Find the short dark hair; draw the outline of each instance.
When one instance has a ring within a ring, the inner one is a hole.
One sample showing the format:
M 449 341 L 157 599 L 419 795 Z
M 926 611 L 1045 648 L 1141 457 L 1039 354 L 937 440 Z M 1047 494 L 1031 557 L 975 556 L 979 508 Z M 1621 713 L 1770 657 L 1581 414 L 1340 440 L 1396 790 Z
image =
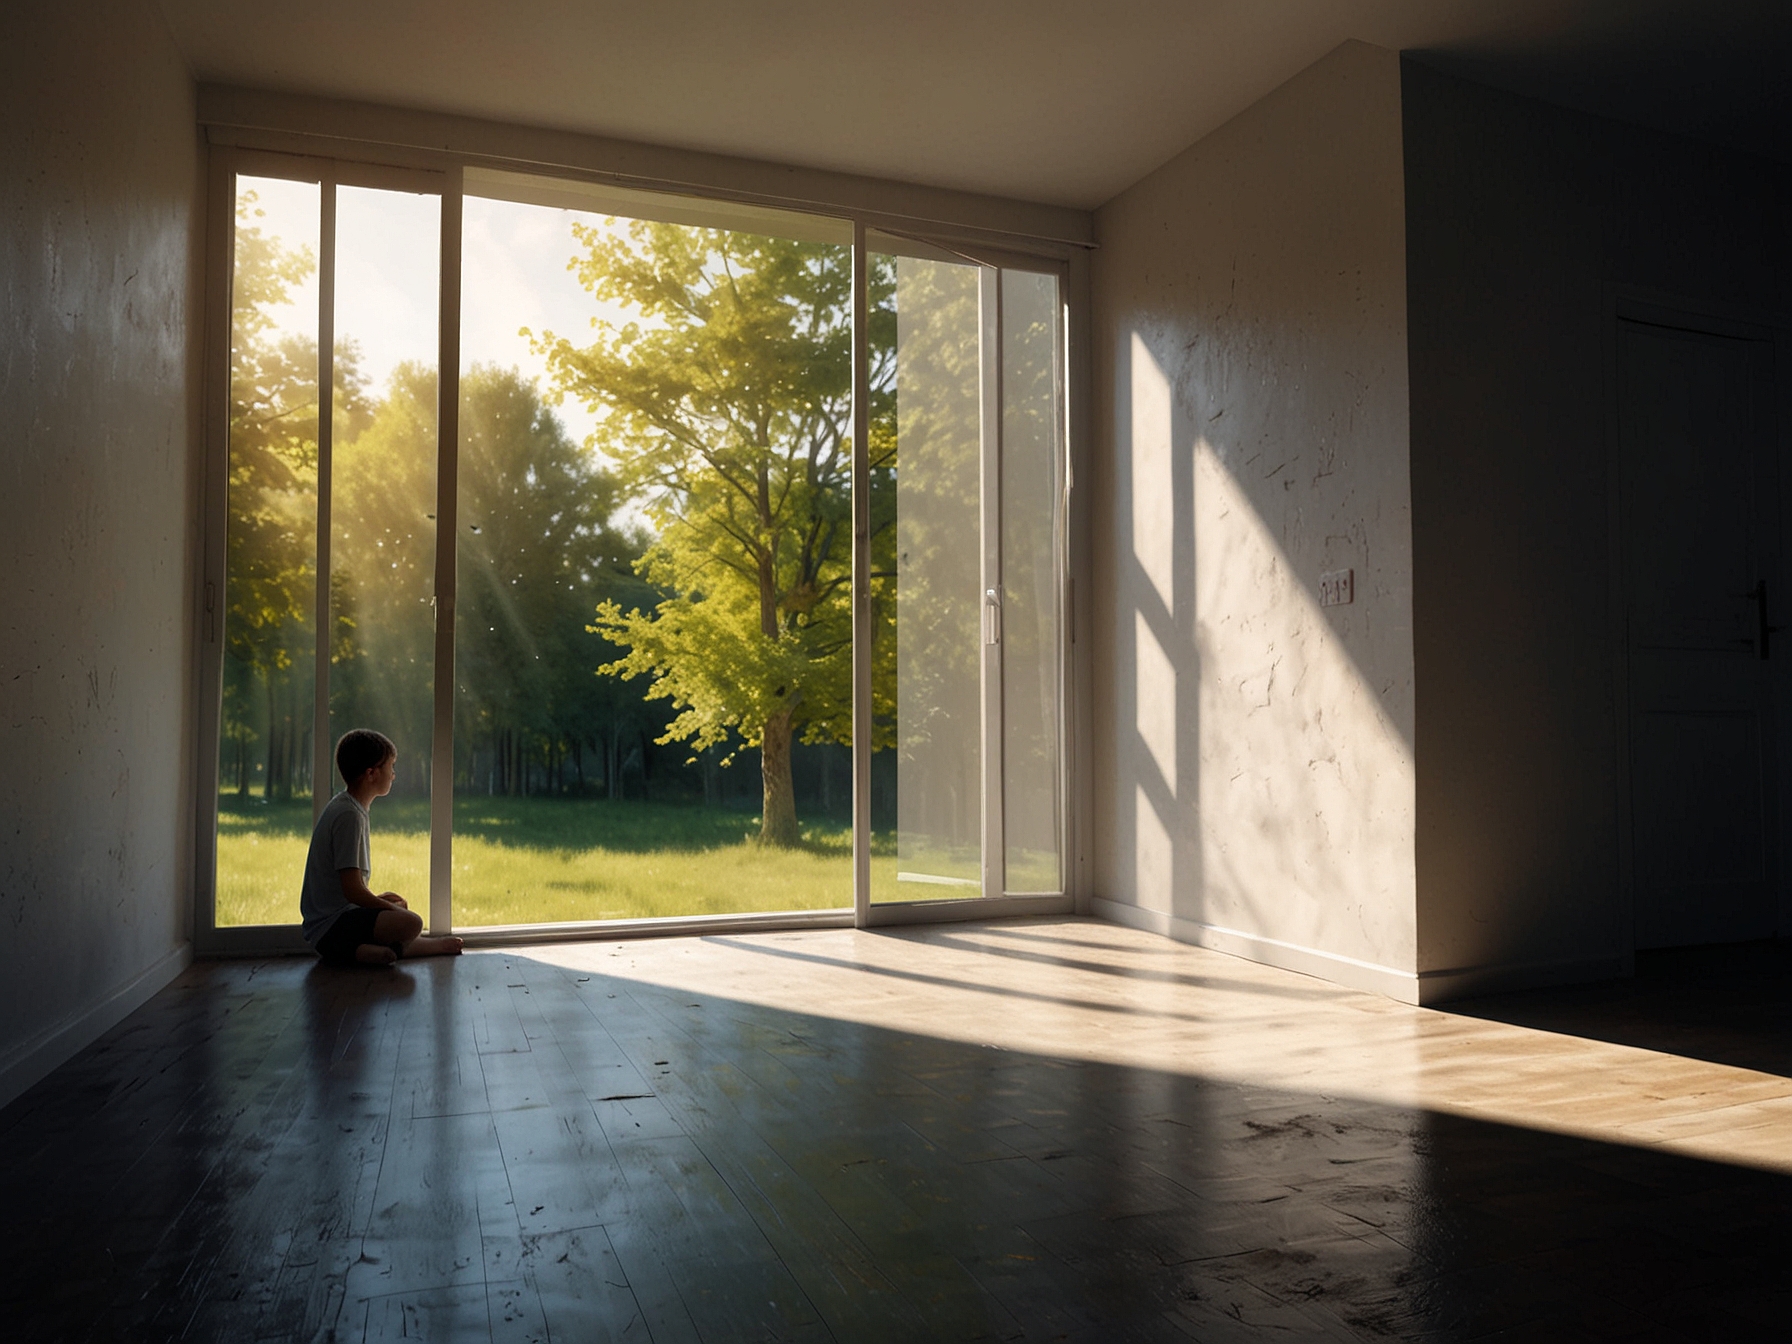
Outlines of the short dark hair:
M 390 739 L 375 730 L 365 729 L 351 729 L 340 738 L 335 749 L 336 766 L 346 785 L 353 787 L 368 770 L 377 769 L 396 756 L 396 746 Z

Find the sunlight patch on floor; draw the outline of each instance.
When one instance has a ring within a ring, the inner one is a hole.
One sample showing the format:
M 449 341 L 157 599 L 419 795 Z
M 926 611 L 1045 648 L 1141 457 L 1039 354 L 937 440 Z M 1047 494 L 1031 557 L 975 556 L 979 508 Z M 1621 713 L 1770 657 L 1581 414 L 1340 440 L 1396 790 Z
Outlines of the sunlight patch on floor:
M 1082 920 L 1028 920 L 895 931 L 829 930 L 545 946 L 529 950 L 532 957 L 566 967 L 962 1042 L 1412 1107 L 1602 1141 L 1650 1147 L 1690 1157 L 1792 1173 L 1792 1080 L 1743 1068 L 1416 1007 L 1126 928 Z

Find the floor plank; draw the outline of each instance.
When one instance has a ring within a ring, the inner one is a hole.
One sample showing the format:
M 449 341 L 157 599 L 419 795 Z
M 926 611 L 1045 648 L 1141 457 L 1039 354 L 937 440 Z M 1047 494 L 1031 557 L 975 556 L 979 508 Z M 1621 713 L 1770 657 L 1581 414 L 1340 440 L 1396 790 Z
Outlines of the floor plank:
M 1637 980 L 1424 1011 L 1087 920 L 1022 920 L 890 933 L 842 931 L 505 949 L 375 971 L 285 961 L 202 964 L 0 1114 L 0 1300 L 11 1340 L 510 1341 L 1408 1339 L 1759 1337 L 1780 1330 L 1792 1305 L 1792 961 L 1783 949 L 1754 947 L 1646 957 Z

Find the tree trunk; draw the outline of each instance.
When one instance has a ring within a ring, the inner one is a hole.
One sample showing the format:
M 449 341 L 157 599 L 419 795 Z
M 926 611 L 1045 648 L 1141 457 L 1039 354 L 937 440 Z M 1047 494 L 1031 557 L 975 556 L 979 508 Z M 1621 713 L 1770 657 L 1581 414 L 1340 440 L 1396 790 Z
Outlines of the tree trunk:
M 264 780 L 263 798 L 265 802 L 272 803 L 276 797 L 276 770 L 278 761 L 277 748 L 278 719 L 276 696 L 273 675 L 269 672 L 266 683 L 267 729 L 266 740 L 266 772 Z
M 787 848 L 796 846 L 800 840 L 791 770 L 792 708 L 785 709 L 767 719 L 763 731 L 761 748 L 762 794 L 762 826 L 759 838 L 761 844 Z

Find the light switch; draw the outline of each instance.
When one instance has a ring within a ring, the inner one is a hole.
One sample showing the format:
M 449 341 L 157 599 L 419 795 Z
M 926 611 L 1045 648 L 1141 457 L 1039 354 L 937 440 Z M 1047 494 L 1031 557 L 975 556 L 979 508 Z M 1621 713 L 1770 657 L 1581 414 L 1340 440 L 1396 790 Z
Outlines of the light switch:
M 1321 607 L 1351 604 L 1354 599 L 1354 575 L 1352 569 L 1347 568 L 1323 573 L 1319 576 L 1320 602 Z

